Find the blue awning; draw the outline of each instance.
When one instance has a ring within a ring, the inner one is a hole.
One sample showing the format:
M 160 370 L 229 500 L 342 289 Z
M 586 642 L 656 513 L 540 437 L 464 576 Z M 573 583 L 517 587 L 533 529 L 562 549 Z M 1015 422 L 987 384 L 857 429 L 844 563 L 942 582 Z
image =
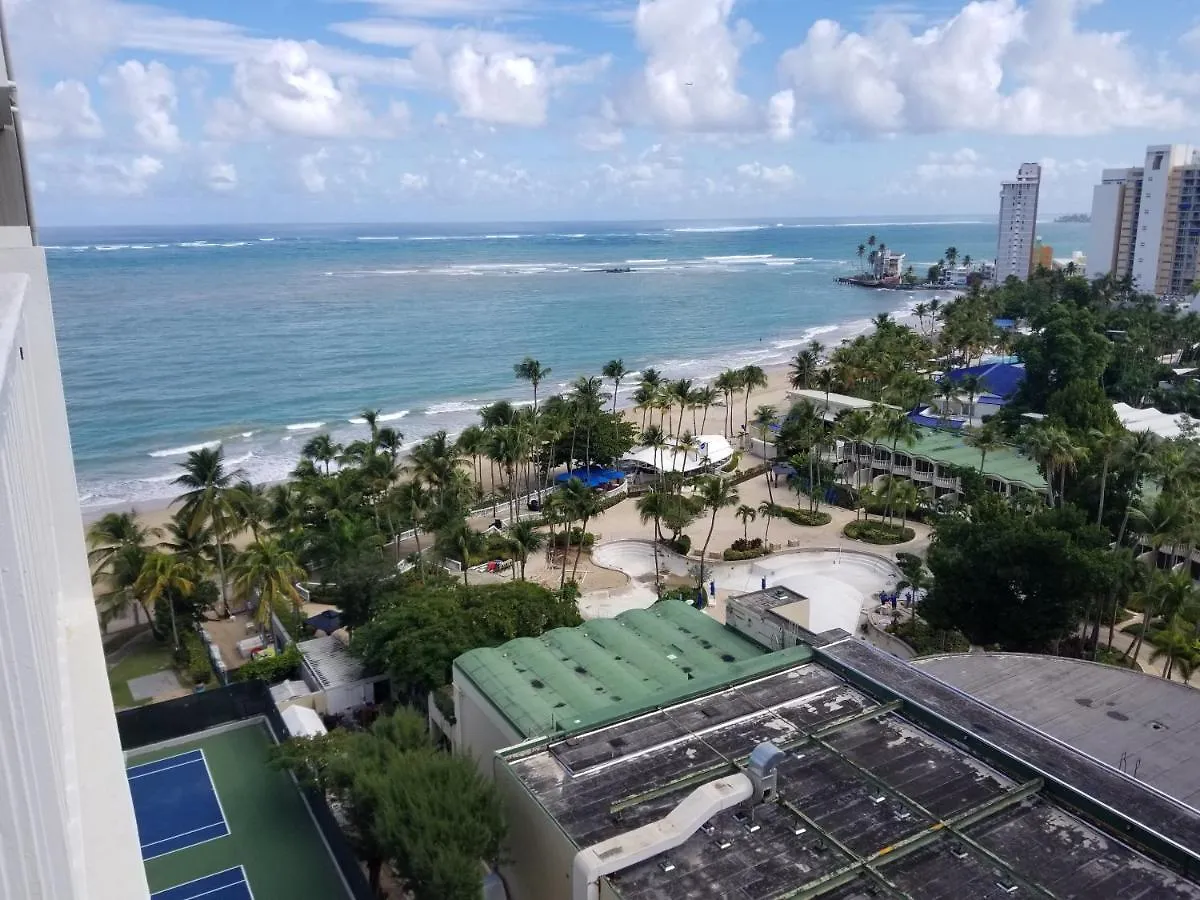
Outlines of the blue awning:
M 579 468 L 566 473 L 559 474 L 554 478 L 556 484 L 565 484 L 573 478 L 580 480 L 589 487 L 594 488 L 615 482 L 623 481 L 626 477 L 624 472 L 615 469 L 599 468 Z
M 332 633 L 341 627 L 340 616 L 340 612 L 336 610 L 326 610 L 305 620 L 305 623 L 315 630 L 324 632 L 328 634 Z

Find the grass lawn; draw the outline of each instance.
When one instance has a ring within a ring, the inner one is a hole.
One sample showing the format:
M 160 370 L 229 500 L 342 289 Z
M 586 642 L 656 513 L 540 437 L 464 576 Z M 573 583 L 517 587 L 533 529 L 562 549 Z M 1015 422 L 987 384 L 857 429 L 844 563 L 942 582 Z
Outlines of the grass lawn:
M 172 669 L 174 665 L 169 646 L 150 640 L 141 643 L 127 653 L 115 667 L 109 669 L 108 676 L 114 704 L 118 709 L 142 705 L 149 701 L 135 701 L 130 692 L 127 682 L 131 679 L 145 675 Z

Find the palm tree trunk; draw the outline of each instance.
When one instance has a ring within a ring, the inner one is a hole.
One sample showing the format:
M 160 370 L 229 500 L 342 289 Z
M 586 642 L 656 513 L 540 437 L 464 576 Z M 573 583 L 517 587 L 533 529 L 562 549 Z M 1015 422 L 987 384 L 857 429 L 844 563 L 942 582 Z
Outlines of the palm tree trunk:
M 659 521 L 659 517 L 655 516 L 654 520 L 655 534 L 655 538 L 652 543 L 653 548 L 655 571 L 655 591 L 656 597 L 660 596 L 660 588 L 661 580 L 659 560 L 659 540 L 660 536 L 659 532 L 660 526 Z
M 180 645 L 177 628 L 173 599 L 168 592 L 164 597 L 167 603 L 171 625 L 174 648 L 175 651 L 179 651 Z M 226 614 L 228 617 L 228 611 L 226 608 Z
M 706 426 L 707 417 L 709 410 L 709 404 L 705 404 L 703 408 L 703 415 L 701 420 L 700 431 L 702 434 Z
M 710 523 L 710 527 L 702 550 L 699 573 L 699 590 L 704 591 L 705 572 L 705 568 L 707 560 L 707 552 L 715 526 L 718 509 L 714 506 Z
M 216 532 L 218 569 L 220 581 L 220 590 L 225 619 L 231 616 L 227 594 L 225 568 L 223 554 L 223 536 L 219 530 Z M 176 645 L 178 648 L 178 642 L 176 639 Z
M 580 560 L 584 544 L 584 538 L 586 534 L 586 528 L 589 518 L 585 515 L 581 524 L 581 532 L 574 563 L 572 569 L 572 581 L 575 581 Z
M 1098 506 L 1097 521 L 1097 525 L 1101 525 L 1105 503 L 1105 498 L 1109 465 L 1109 457 L 1106 456 L 1102 468 L 1101 485 Z

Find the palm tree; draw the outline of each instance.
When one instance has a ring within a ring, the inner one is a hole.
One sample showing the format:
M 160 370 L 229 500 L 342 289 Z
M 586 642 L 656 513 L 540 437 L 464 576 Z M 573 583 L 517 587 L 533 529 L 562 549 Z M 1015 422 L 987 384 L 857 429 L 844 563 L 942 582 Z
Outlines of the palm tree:
M 270 627 L 271 613 L 281 601 L 288 601 L 295 615 L 297 630 L 303 603 L 295 584 L 304 579 L 306 574 L 292 553 L 285 549 L 274 538 L 263 538 L 252 542 L 236 556 L 232 566 L 233 583 L 236 594 L 248 606 L 257 596 L 256 621 L 263 633 Z
M 140 603 L 134 588 L 145 562 L 161 535 L 160 529 L 143 526 L 133 512 L 105 514 L 87 528 L 88 558 L 90 563 L 93 584 L 103 584 L 104 588 L 97 598 L 101 624 L 105 626 L 132 606 L 134 613 L 134 625 L 138 624 L 138 608 L 145 612 L 148 622 L 153 620 L 152 611 Z
M 877 426 L 878 434 L 891 442 L 891 456 L 889 468 L 889 483 L 887 495 L 888 515 L 891 519 L 894 496 L 894 475 L 898 448 L 901 443 L 907 448 L 914 446 L 920 437 L 920 429 L 902 410 L 888 410 L 879 406 L 873 412 L 878 420 Z
M 682 429 L 684 413 L 690 401 L 694 383 L 689 379 L 679 379 L 669 383 L 667 387 L 667 395 L 673 404 L 677 403 L 680 408 L 679 419 L 674 435 L 678 437 L 682 435 Z
M 716 517 L 719 511 L 724 508 L 737 506 L 741 500 L 736 487 L 719 476 L 709 475 L 701 478 L 695 495 L 703 503 L 703 508 L 711 510 L 712 514 L 710 525 L 701 554 L 698 587 L 703 591 L 705 579 L 705 564 L 707 560 L 707 552 L 715 526 Z
M 653 548 L 655 571 L 655 589 L 657 595 L 660 584 L 659 545 L 661 538 L 661 519 L 665 508 L 667 495 L 663 493 L 660 486 L 656 485 L 652 489 L 637 500 L 636 506 L 640 521 L 644 525 L 653 520 L 654 525 Z
M 618 358 L 610 361 L 602 368 L 602 376 L 613 380 L 614 384 L 612 412 L 616 413 L 619 389 L 622 381 L 630 372 L 625 367 L 622 359 Z
M 792 388 L 805 389 L 809 388 L 813 376 L 819 361 L 817 354 L 808 348 L 799 351 L 790 364 L 789 382 Z
M 899 510 L 901 517 L 901 531 L 906 527 L 908 513 L 918 508 L 920 504 L 920 495 L 916 486 L 912 481 L 902 478 L 889 479 L 890 502 L 895 509 Z M 894 486 L 891 482 L 895 482 Z
M 1089 430 L 1092 453 L 1100 458 L 1102 463 L 1100 490 L 1096 523 L 1102 525 L 1109 472 L 1113 459 L 1124 454 L 1130 438 L 1129 434 L 1122 426 Z
M 403 522 L 411 527 L 416 546 L 416 555 L 421 558 L 422 552 L 420 538 L 421 530 L 432 504 L 432 497 L 422 478 L 413 478 L 398 486 L 393 496 L 393 500 Z M 399 553 L 400 540 L 397 534 L 396 541 L 397 557 Z
M 855 250 L 860 263 L 860 273 L 863 268 L 863 259 L 866 253 L 866 248 L 864 244 L 860 243 Z
M 748 542 L 748 523 L 755 521 L 757 516 L 755 508 L 749 505 L 741 504 L 737 509 L 735 513 L 736 517 L 742 522 L 744 531 L 744 540 Z
M 979 375 L 973 373 L 969 373 L 962 376 L 958 381 L 956 386 L 959 391 L 967 394 L 969 402 L 969 417 L 973 419 L 975 414 L 975 402 L 976 396 L 985 392 L 986 388 L 985 380 Z
M 136 594 L 142 597 L 148 608 L 153 608 L 161 597 L 166 599 L 171 623 L 174 650 L 178 650 L 180 646 L 174 608 L 175 594 L 188 598 L 196 588 L 196 576 L 191 566 L 180 557 L 159 551 L 148 554 L 133 589 Z
M 226 617 L 230 615 L 227 592 L 223 544 L 228 535 L 232 511 L 228 494 L 235 481 L 244 474 L 239 468 L 228 472 L 225 468 L 223 448 L 219 446 L 191 452 L 186 461 L 180 464 L 184 472 L 172 482 L 186 489 L 174 502 L 182 505 L 182 509 L 196 527 L 204 523 L 211 524 L 217 548 L 217 562 L 223 611 Z
M 825 406 L 823 411 L 823 415 L 828 415 L 830 407 L 830 395 L 836 380 L 834 373 L 829 367 L 820 370 L 816 373 L 815 382 L 816 387 L 824 392 L 825 396 Z
M 530 521 L 518 521 L 510 525 L 507 532 L 509 545 L 519 563 L 521 580 L 525 580 L 526 565 L 529 555 L 540 549 L 545 541 L 544 537 Z
M 642 412 L 641 428 L 646 429 L 646 417 L 648 410 L 654 407 L 657 399 L 657 391 L 654 387 L 643 382 L 633 392 L 632 397 L 634 404 L 634 409 Z
M 486 436 L 484 429 L 477 425 L 471 425 L 464 429 L 458 436 L 456 440 L 458 451 L 472 460 L 472 472 L 475 476 L 477 482 L 482 486 L 482 458 L 485 454 Z
M 570 524 L 575 518 L 580 520 L 580 537 L 572 569 L 571 580 L 575 581 L 582 553 L 586 531 L 589 520 L 601 511 L 595 493 L 577 478 L 571 478 L 557 493 L 568 515 L 567 528 L 567 549 L 569 549 L 571 530 Z M 565 578 L 565 556 L 563 574 Z
M 513 366 L 516 379 L 526 381 L 531 385 L 533 394 L 533 411 L 536 416 L 538 403 L 537 398 L 539 385 L 550 375 L 551 371 L 550 367 L 543 367 L 539 361 L 531 357 L 527 357 Z
M 958 259 L 958 250 L 954 245 L 945 249 L 944 256 L 949 268 L 954 268 Z
M 231 516 L 230 535 L 249 530 L 256 540 L 260 535 L 260 530 L 265 527 L 270 512 L 265 488 L 243 479 L 228 490 L 228 498 Z
M 705 433 L 707 418 L 710 407 L 715 403 L 719 395 L 718 391 L 713 386 L 705 385 L 696 391 L 694 397 L 695 404 L 704 410 L 698 433 L 703 434 Z
M 745 391 L 744 402 L 744 422 L 747 428 L 750 424 L 749 411 L 749 400 L 753 389 L 765 388 L 769 385 L 767 377 L 761 366 L 750 365 L 739 369 L 739 381 L 741 388 Z
M 1117 545 L 1121 544 L 1136 500 L 1140 492 L 1143 477 L 1154 463 L 1159 440 L 1153 432 L 1146 430 L 1134 434 L 1126 446 L 1123 458 L 1133 471 L 1133 483 L 1116 539 Z
M 1195 627 L 1178 614 L 1168 619 L 1163 628 L 1148 639 L 1155 647 L 1151 654 L 1150 662 L 1154 663 L 1165 658 L 1162 676 L 1169 680 L 1177 667 L 1185 683 L 1190 683 L 1191 678 L 1200 662 L 1200 652 L 1197 648 Z
M 725 428 L 723 432 L 727 438 L 732 436 L 732 407 L 733 395 L 741 388 L 737 370 L 725 370 L 718 375 L 713 383 L 714 388 L 724 395 L 726 405 Z
M 979 451 L 981 455 L 979 467 L 979 473 L 983 475 L 987 454 L 1004 446 L 1002 442 L 999 430 L 993 422 L 989 421 L 978 428 L 969 428 L 965 430 L 963 437 L 964 444 Z
M 464 586 L 468 586 L 468 574 L 472 557 L 483 550 L 486 544 L 484 536 L 473 529 L 465 519 L 459 519 L 447 527 L 444 532 L 444 537 L 449 547 L 453 549 L 458 555 L 461 566 L 462 576 Z
M 324 473 L 328 476 L 330 472 L 330 465 L 340 457 L 344 449 L 342 445 L 334 441 L 328 433 L 321 433 L 311 438 L 304 446 L 301 452 L 302 456 L 324 466 Z
M 779 511 L 779 507 L 768 500 L 760 503 L 757 511 L 759 517 L 766 522 L 763 540 L 766 545 L 769 539 L 769 530 L 771 522 L 777 515 Z
M 1159 571 L 1154 573 L 1149 585 L 1141 594 L 1143 618 L 1136 640 L 1130 649 L 1130 658 L 1136 662 L 1152 621 L 1160 615 L 1164 615 L 1168 620 L 1195 599 L 1196 589 L 1189 572 L 1184 571 L 1168 572 Z

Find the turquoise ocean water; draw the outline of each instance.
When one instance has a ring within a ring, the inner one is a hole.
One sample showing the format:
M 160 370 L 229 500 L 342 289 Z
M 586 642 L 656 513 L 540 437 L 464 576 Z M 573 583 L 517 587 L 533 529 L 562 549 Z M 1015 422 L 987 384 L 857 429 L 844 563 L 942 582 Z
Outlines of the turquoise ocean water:
M 553 369 L 545 394 L 619 356 L 631 370 L 653 365 L 673 377 L 708 378 L 727 366 L 784 363 L 811 336 L 829 343 L 861 330 L 878 312 L 902 313 L 931 294 L 864 290 L 834 284 L 836 277 L 857 271 L 856 245 L 873 233 L 922 273 L 950 244 L 977 258 L 995 256 L 996 220 L 967 216 L 950 219 L 680 223 L 649 222 L 486 225 L 191 226 L 178 228 L 44 229 L 81 499 L 85 507 L 150 502 L 174 495 L 170 481 L 187 450 L 220 440 L 228 457 L 256 481 L 279 480 L 293 467 L 304 439 L 321 427 L 344 439 L 364 430 L 354 419 L 362 407 L 375 407 L 410 443 L 442 427 L 453 432 L 475 420 L 478 407 L 497 398 L 528 399 L 528 388 L 512 378 L 512 363 L 531 354 Z M 1060 256 L 1084 245 L 1086 225 L 1050 224 L 1039 230 Z M 629 266 L 629 274 L 606 274 L 600 269 Z

